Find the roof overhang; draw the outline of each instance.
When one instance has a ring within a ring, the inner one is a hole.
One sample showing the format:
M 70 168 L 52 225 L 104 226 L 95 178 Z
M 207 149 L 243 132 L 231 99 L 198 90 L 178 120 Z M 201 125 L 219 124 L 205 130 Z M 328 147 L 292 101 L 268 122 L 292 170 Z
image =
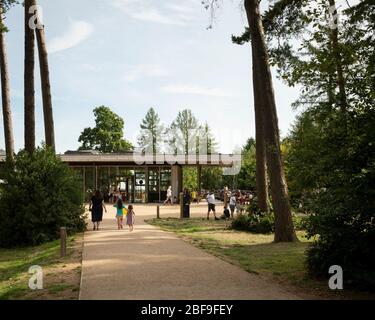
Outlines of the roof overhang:
M 194 155 L 178 155 L 164 154 L 146 155 L 138 153 L 114 154 L 78 154 L 70 154 L 58 155 L 63 162 L 71 166 L 149 166 L 155 165 L 162 166 L 171 166 L 175 165 L 184 166 L 207 166 L 232 167 L 241 163 L 241 155 L 227 154 Z M 5 156 L 0 156 L 0 162 L 5 160 Z

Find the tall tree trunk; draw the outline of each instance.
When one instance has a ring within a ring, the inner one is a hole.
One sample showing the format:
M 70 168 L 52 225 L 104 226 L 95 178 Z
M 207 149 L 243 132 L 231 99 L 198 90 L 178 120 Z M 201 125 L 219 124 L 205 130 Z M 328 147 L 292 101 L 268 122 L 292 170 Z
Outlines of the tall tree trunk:
M 245 0 L 245 7 L 250 28 L 252 48 L 254 60 L 253 63 L 257 71 L 254 81 L 258 81 L 259 87 L 263 90 L 261 102 L 262 108 L 262 116 L 264 127 L 264 133 L 268 173 L 270 178 L 272 202 L 275 213 L 275 242 L 288 242 L 297 241 L 296 233 L 294 228 L 289 200 L 288 191 L 281 156 L 277 113 L 270 68 L 267 50 L 263 32 L 263 26 L 259 8 L 259 4 L 258 0 Z
M 10 92 L 9 75 L 7 53 L 5 38 L 5 31 L 0 29 L 0 62 L 1 80 L 2 100 L 4 131 L 5 142 L 6 154 L 8 160 L 12 161 L 14 156 L 14 142 L 12 121 L 12 117 L 10 101 Z M 0 28 L 6 28 L 3 24 L 3 8 L 0 8 Z
M 39 15 L 38 17 L 38 26 L 35 30 L 36 34 L 38 48 L 40 69 L 41 83 L 43 105 L 44 121 L 46 145 L 54 150 L 55 150 L 55 141 L 54 126 L 53 113 L 52 100 L 50 80 L 48 58 L 48 54 L 46 44 L 44 26 L 45 25 L 39 24 Z
M 25 150 L 29 152 L 30 154 L 34 152 L 35 148 L 35 93 L 34 80 L 35 58 L 35 34 L 33 29 L 29 25 L 29 20 L 34 16 L 28 12 L 31 6 L 35 5 L 35 0 L 25 0 L 25 43 L 24 88 L 24 104 L 25 130 L 24 134 L 25 140 Z
M 337 83 L 339 90 L 340 108 L 343 113 L 347 113 L 347 101 L 346 88 L 345 90 L 346 83 L 343 71 L 341 52 L 339 44 L 338 35 L 338 18 L 335 19 L 337 13 L 336 4 L 335 0 L 329 0 L 329 4 L 331 8 L 331 11 L 333 15 L 334 23 L 331 27 L 331 38 L 332 48 L 337 75 Z
M 253 80 L 254 102 L 255 113 L 256 133 L 256 185 L 258 204 L 259 207 L 262 212 L 269 212 L 268 201 L 268 187 L 266 165 L 266 154 L 262 114 L 262 105 L 261 101 L 262 97 L 262 93 L 257 76 L 258 72 L 257 65 L 253 65 Z M 253 53 L 253 62 L 255 59 Z

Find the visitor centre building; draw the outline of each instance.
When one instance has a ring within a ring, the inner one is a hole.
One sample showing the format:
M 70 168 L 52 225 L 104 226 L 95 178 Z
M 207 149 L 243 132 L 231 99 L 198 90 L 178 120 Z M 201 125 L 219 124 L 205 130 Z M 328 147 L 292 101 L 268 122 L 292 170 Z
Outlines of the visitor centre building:
M 202 157 L 191 155 L 169 155 L 165 154 L 147 155 L 138 154 L 133 152 L 125 153 L 116 153 L 104 154 L 94 151 L 68 151 L 59 156 L 63 162 L 76 172 L 81 184 L 83 192 L 88 196 L 98 189 L 105 194 L 111 193 L 118 190 L 126 196 L 127 201 L 134 203 L 151 203 L 163 201 L 166 197 L 167 188 L 172 185 L 173 196 L 177 201 L 179 193 L 183 190 L 183 168 L 190 166 L 197 167 L 198 186 L 201 186 L 201 171 L 202 167 L 222 167 L 228 170 L 233 170 L 240 165 L 240 158 L 233 155 L 215 154 Z M 5 161 L 5 155 L 3 152 L 0 156 L 0 163 Z

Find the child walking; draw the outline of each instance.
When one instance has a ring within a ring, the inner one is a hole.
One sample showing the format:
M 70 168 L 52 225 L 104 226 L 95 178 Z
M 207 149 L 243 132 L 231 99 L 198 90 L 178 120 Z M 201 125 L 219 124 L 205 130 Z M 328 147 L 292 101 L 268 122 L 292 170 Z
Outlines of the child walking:
M 118 198 L 118 199 L 115 205 L 113 206 L 117 208 L 116 217 L 118 226 L 118 230 L 123 229 L 123 220 L 124 210 L 126 213 L 126 207 L 123 202 L 121 198 Z
M 126 223 L 129 227 L 129 230 L 132 232 L 134 230 L 135 214 L 132 204 L 128 206 L 128 211 L 126 219 L 127 220 Z

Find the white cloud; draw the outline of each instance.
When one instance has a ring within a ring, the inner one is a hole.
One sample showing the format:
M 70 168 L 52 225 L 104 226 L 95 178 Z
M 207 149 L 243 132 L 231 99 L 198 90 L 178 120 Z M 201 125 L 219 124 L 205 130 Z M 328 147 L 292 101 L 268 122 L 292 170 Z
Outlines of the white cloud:
M 125 73 L 126 73 L 123 79 L 128 82 L 132 82 L 137 80 L 141 78 L 150 77 L 164 77 L 169 75 L 168 71 L 162 67 L 158 65 L 136 65 L 138 66 L 134 66 L 128 67 L 126 68 Z
M 164 15 L 159 11 L 156 9 L 149 8 L 151 9 L 144 9 L 138 12 L 134 12 L 130 14 L 132 17 L 139 20 L 152 22 L 164 24 L 183 25 L 185 24 L 184 22 L 180 21 L 175 17 L 166 15 Z
M 155 1 L 139 0 L 114 0 L 113 5 L 120 9 L 129 16 L 133 18 L 133 19 L 150 22 L 164 24 L 176 25 L 183 26 L 194 19 L 194 9 L 190 6 L 182 4 L 170 3 L 166 2 L 162 10 L 160 4 Z
M 82 43 L 84 41 L 93 33 L 94 29 L 93 25 L 84 21 L 76 21 L 71 24 L 66 33 L 62 35 L 52 39 L 49 43 L 49 52 L 54 53 L 75 47 Z
M 182 94 L 201 95 L 219 97 L 228 97 L 232 95 L 229 93 L 217 88 L 208 88 L 195 85 L 170 85 L 163 87 L 160 89 L 164 92 L 174 94 Z
M 171 4 L 166 4 L 165 7 L 174 11 L 185 13 L 190 13 L 194 12 L 194 10 L 191 6 L 178 4 L 174 3 L 169 3 Z

